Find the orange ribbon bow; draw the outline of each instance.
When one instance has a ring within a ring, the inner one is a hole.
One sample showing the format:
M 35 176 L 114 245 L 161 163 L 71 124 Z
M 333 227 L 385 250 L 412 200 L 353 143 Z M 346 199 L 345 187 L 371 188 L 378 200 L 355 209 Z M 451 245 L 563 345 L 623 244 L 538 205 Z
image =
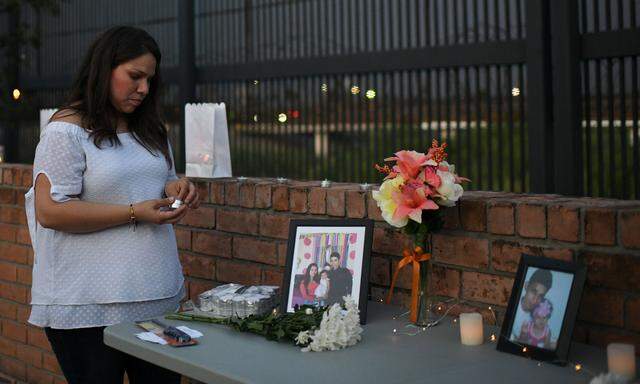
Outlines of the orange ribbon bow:
M 413 267 L 410 316 L 410 322 L 417 322 L 418 301 L 420 277 L 420 262 L 429 260 L 431 257 L 431 253 L 425 253 L 421 247 L 417 246 L 413 250 L 405 249 L 403 252 L 403 258 L 399 262 L 391 282 L 390 290 L 387 296 L 386 303 L 389 305 L 397 277 L 400 270 L 411 263 Z

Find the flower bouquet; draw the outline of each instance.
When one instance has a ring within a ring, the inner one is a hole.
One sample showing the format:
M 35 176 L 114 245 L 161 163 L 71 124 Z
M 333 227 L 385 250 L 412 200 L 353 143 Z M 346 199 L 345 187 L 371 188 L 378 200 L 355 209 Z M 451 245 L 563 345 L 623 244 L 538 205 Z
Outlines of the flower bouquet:
M 447 163 L 446 142 L 439 146 L 438 141 L 434 139 L 426 154 L 411 150 L 403 150 L 395 153 L 393 157 L 386 158 L 385 162 L 395 163 L 390 167 L 387 163 L 383 166 L 375 165 L 378 170 L 386 176 L 378 191 L 373 191 L 372 195 L 378 206 L 386 222 L 395 227 L 402 228 L 405 233 L 412 236 L 414 241 L 413 248 L 403 250 L 403 258 L 399 263 L 394 274 L 387 301 L 390 300 L 398 273 L 404 266 L 412 264 L 413 271 L 410 320 L 419 325 L 427 325 L 430 308 L 427 279 L 431 271 L 428 235 L 442 228 L 444 212 L 441 208 L 455 206 L 464 191 L 461 183 L 470 180 L 455 174 L 455 165 Z M 420 308 L 417 307 L 420 299 Z
M 358 306 L 351 296 L 343 296 L 344 308 L 338 303 L 334 303 L 331 307 L 296 306 L 294 312 L 280 313 L 274 310 L 264 314 L 253 314 L 243 318 L 236 316 L 221 318 L 204 316 L 188 311 L 164 315 L 167 319 L 204 322 L 229 326 L 239 331 L 253 333 L 274 341 L 292 342 L 302 347 L 303 352 L 313 351 L 317 352 L 338 350 L 357 344 L 361 339 L 362 331 Z

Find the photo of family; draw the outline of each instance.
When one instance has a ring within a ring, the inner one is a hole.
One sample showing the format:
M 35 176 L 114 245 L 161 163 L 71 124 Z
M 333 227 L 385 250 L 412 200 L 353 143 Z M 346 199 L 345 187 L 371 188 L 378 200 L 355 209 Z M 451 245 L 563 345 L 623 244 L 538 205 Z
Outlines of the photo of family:
M 330 306 L 336 303 L 342 303 L 343 296 L 350 295 L 358 302 L 361 286 L 365 231 L 365 227 L 298 227 L 296 233 L 290 280 L 287 307 L 287 311 L 293 311 L 295 305 Z
M 553 351 L 557 349 L 557 344 L 563 324 L 565 313 L 570 296 L 574 274 L 534 267 L 528 267 L 526 271 L 525 280 L 519 300 L 510 334 L 510 340 L 514 342 Z

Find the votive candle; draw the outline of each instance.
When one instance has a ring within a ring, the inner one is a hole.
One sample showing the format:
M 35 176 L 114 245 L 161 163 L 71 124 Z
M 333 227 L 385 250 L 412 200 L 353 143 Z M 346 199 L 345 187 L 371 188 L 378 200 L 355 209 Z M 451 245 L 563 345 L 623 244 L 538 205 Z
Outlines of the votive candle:
M 483 330 L 482 315 L 476 312 L 474 313 L 460 313 L 460 332 L 461 342 L 463 345 L 474 346 L 481 345 L 483 342 Z
M 635 379 L 636 369 L 636 364 L 635 349 L 634 345 L 619 343 L 610 343 L 607 347 L 608 368 L 610 373 L 614 373 L 630 380 Z

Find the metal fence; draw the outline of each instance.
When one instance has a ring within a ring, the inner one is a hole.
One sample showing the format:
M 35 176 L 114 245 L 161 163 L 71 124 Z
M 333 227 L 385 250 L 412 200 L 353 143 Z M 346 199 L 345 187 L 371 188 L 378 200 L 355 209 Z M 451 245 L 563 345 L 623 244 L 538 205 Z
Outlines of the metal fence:
M 470 189 L 567 193 L 639 199 L 638 144 L 638 73 L 640 2 L 636 0 L 526 0 L 184 0 L 131 2 L 121 1 L 64 2 L 59 17 L 33 15 L 25 8 L 24 17 L 40 25 L 46 38 L 40 50 L 28 50 L 29 69 L 22 72 L 22 82 L 35 106 L 49 107 L 58 105 L 85 48 L 96 33 L 114 24 L 136 24 L 152 32 L 163 50 L 163 71 L 168 82 L 164 102 L 179 169 L 183 167 L 181 105 L 186 101 L 224 101 L 227 105 L 234 173 L 238 175 L 367 182 L 381 181 L 372 166 L 399 149 L 425 149 L 433 138 L 446 141 L 458 172 L 472 179 Z M 37 123 L 21 121 L 21 161 L 30 163 L 37 138 Z
M 582 0 L 580 4 L 580 33 L 590 39 L 583 49 L 583 59 L 580 64 L 582 99 L 582 130 L 584 153 L 585 195 L 610 196 L 640 199 L 640 166 L 638 132 L 638 104 L 640 46 L 637 43 L 640 20 L 640 2 L 616 1 L 590 1 Z M 625 49 L 625 44 L 620 44 L 615 40 L 632 38 L 636 49 Z M 612 51 L 603 56 L 605 49 Z

